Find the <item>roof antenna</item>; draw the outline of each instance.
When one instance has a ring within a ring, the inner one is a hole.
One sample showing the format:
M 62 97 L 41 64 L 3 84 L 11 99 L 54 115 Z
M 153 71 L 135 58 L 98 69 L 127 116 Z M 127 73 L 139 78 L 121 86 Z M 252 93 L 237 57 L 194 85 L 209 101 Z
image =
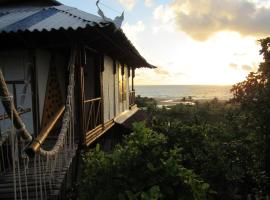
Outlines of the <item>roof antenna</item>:
M 102 17 L 102 19 L 106 22 L 113 22 L 116 28 L 116 29 L 120 29 L 123 21 L 124 19 L 124 12 L 121 12 L 123 13 L 119 16 L 116 16 L 114 20 L 113 21 L 105 16 L 104 12 L 101 10 L 99 6 L 100 0 L 97 0 L 96 5 L 98 9 L 98 15 Z
M 98 15 L 101 16 L 104 21 L 110 21 L 110 19 L 105 16 L 104 12 L 100 9 L 99 5 L 98 5 L 100 0 L 97 0 L 96 5 L 98 9 Z

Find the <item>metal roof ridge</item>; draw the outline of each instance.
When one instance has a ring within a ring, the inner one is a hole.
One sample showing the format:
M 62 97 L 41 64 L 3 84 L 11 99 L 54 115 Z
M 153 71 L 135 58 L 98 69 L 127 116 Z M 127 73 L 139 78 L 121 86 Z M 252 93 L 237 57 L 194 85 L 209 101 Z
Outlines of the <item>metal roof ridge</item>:
M 57 6 L 53 6 L 51 7 L 59 11 L 60 12 L 64 13 L 77 18 L 86 22 L 92 23 L 95 24 L 100 24 L 98 23 L 107 24 L 113 24 L 113 22 L 107 22 L 102 19 L 102 18 L 95 15 L 81 10 L 77 8 L 64 5 L 61 5 Z M 104 22 L 97 22 L 93 20 L 93 21 L 90 20 L 77 15 L 71 12 L 68 12 L 71 10 L 77 10 L 81 12 L 83 12 L 87 14 L 92 15 L 98 18 L 100 18 L 101 21 L 103 20 Z M 72 9 L 65 10 L 63 9 L 59 9 L 59 7 L 64 7 L 62 6 L 67 7 Z

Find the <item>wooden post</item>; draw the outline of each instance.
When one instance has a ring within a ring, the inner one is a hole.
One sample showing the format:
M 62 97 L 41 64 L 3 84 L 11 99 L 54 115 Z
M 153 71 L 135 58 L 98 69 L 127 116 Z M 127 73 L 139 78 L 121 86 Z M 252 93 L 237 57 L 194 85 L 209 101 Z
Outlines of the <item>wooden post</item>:
M 77 82 L 78 88 L 77 92 L 78 100 L 78 121 L 79 125 L 78 129 L 80 136 L 79 140 L 79 144 L 80 146 L 84 145 L 86 136 L 86 133 L 84 129 L 84 123 L 85 119 L 84 110 L 84 67 L 82 64 L 82 54 L 80 50 L 79 53 L 77 55 L 76 67 L 77 75 Z
M 128 65 L 128 79 L 130 76 L 130 67 Z
M 103 86 L 103 79 L 104 63 L 104 56 L 105 55 L 101 54 L 99 56 L 99 60 L 100 76 L 100 86 L 101 102 L 101 114 L 102 128 L 104 131 L 105 126 L 104 128 L 104 101 Z
M 116 85 L 115 87 L 116 83 L 115 85 L 116 77 L 116 73 L 117 71 L 116 66 L 117 68 L 116 64 L 116 60 L 114 58 L 113 60 L 113 74 L 114 80 L 113 78 L 114 82 L 113 80 L 114 83 L 114 87 L 113 85 L 114 91 L 114 117 L 116 117 L 116 112 L 117 114 L 116 109 L 116 93 L 115 95 L 116 91 Z M 117 85 L 118 87 L 118 82 Z
M 17 111 L 17 94 L 16 87 L 15 83 L 12 84 L 13 88 L 13 95 L 14 105 Z
M 38 87 L 38 83 L 37 78 L 38 80 L 36 69 L 36 59 L 34 50 L 29 50 L 29 64 L 31 68 L 31 82 L 32 100 L 32 106 L 33 120 L 34 134 L 36 137 L 40 130 L 40 123 L 39 108 L 39 104 Z
M 134 86 L 134 82 L 135 72 L 135 68 L 132 68 L 132 91 L 135 91 Z
M 121 64 L 121 76 L 122 82 L 121 80 L 122 85 L 122 89 L 121 93 L 122 95 L 121 99 L 122 105 L 122 112 L 124 109 L 124 102 L 123 104 L 124 100 L 124 96 L 125 90 L 124 92 L 125 86 L 123 85 L 127 83 L 124 82 L 124 79 L 125 71 L 124 64 Z

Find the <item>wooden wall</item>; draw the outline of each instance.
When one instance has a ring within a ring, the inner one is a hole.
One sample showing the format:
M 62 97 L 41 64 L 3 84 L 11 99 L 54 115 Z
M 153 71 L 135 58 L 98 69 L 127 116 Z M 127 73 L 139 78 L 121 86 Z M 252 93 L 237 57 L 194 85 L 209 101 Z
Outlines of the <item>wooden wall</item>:
M 113 72 L 113 61 L 110 57 L 106 56 L 104 58 L 104 62 L 103 81 L 103 88 L 104 106 L 104 121 L 105 123 L 114 118 L 115 114 L 115 110 L 114 106 L 115 104 L 115 100 L 114 96 L 115 86 L 114 81 L 115 83 L 115 78 Z
M 124 73 L 125 79 L 124 77 L 125 83 L 124 81 L 125 86 L 124 87 L 126 91 L 126 98 L 121 101 L 119 96 L 121 95 L 120 91 L 119 90 L 119 82 L 120 82 L 119 78 L 121 78 L 121 65 L 117 60 L 116 63 L 116 72 L 114 75 L 113 70 L 113 60 L 110 56 L 105 56 L 104 59 L 103 86 L 104 104 L 104 121 L 105 123 L 113 119 L 119 115 L 120 114 L 127 110 L 129 110 L 129 84 L 128 69 L 126 65 L 124 68 Z

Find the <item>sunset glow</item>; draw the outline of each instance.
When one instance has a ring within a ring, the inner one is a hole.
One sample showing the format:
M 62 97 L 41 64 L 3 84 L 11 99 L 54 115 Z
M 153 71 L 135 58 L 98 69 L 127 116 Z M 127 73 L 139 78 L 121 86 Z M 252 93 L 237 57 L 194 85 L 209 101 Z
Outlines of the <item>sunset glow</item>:
M 258 65 L 262 59 L 259 54 L 259 47 L 257 40 L 266 36 L 270 32 L 268 24 L 270 17 L 269 0 L 223 0 L 221 1 L 211 0 L 103 0 L 101 5 L 103 10 L 107 16 L 113 18 L 125 10 L 125 20 L 122 28 L 128 37 L 143 56 L 152 64 L 159 68 L 152 70 L 142 69 L 136 71 L 136 84 L 152 85 L 159 84 L 171 85 L 184 84 L 229 85 L 244 80 L 248 73 L 257 69 Z M 61 2 L 95 14 L 96 10 L 95 1 L 76 0 L 76 2 L 71 0 L 62 0 Z

